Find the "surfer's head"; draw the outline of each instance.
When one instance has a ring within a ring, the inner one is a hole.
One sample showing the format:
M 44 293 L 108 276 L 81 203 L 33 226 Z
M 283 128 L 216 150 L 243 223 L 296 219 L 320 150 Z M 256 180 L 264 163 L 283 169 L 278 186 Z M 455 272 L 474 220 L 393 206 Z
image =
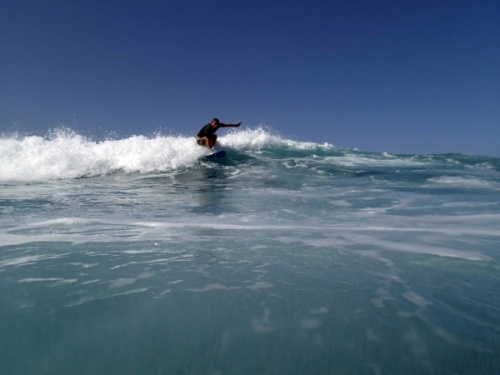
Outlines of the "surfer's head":
M 216 126 L 220 124 L 218 123 L 220 123 L 218 118 L 213 118 L 212 123 L 211 121 L 211 125 Z

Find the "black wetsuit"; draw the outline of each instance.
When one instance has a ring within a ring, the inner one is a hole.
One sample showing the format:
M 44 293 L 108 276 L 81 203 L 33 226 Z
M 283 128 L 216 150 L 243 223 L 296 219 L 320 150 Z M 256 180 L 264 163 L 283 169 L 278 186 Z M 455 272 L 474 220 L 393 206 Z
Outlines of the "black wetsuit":
M 210 123 L 206 125 L 198 132 L 197 137 L 201 138 L 206 137 L 208 138 L 209 137 L 213 135 L 217 131 L 220 126 L 219 124 L 217 127 L 214 128 Z

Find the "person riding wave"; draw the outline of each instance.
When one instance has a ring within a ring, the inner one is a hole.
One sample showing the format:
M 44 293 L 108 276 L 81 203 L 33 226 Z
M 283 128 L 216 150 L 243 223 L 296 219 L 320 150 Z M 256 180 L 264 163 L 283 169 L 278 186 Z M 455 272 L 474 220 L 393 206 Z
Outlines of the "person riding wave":
M 215 118 L 210 123 L 202 127 L 202 128 L 197 135 L 196 140 L 199 145 L 207 147 L 212 150 L 217 140 L 217 136 L 215 133 L 219 128 L 224 127 L 238 127 L 242 124 L 242 120 L 235 124 L 228 124 L 220 123 L 219 119 Z

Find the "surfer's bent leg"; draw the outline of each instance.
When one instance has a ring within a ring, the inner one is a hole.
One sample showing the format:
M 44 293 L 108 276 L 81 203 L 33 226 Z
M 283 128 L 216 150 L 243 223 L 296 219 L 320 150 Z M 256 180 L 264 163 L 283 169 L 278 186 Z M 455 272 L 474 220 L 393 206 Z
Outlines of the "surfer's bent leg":
M 217 136 L 215 133 L 207 138 L 207 147 L 211 149 L 213 148 L 217 140 Z
M 197 137 L 196 140 L 197 144 L 201 146 L 206 146 L 207 148 L 212 149 L 214 146 L 217 140 L 217 136 L 215 134 L 207 137 Z

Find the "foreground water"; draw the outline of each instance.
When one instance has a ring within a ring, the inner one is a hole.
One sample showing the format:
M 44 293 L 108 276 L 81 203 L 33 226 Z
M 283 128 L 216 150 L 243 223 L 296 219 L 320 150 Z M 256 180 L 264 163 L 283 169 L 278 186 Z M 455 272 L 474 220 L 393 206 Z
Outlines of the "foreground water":
M 0 140 L 0 374 L 499 374 L 500 364 L 500 159 L 462 155 L 387 155 L 335 148 L 331 145 L 289 141 L 259 129 L 222 136 L 219 141 L 229 155 L 216 163 L 199 161 L 204 152 L 191 138 L 158 136 L 94 142 L 64 131 L 48 139 L 33 137 L 5 137 Z

